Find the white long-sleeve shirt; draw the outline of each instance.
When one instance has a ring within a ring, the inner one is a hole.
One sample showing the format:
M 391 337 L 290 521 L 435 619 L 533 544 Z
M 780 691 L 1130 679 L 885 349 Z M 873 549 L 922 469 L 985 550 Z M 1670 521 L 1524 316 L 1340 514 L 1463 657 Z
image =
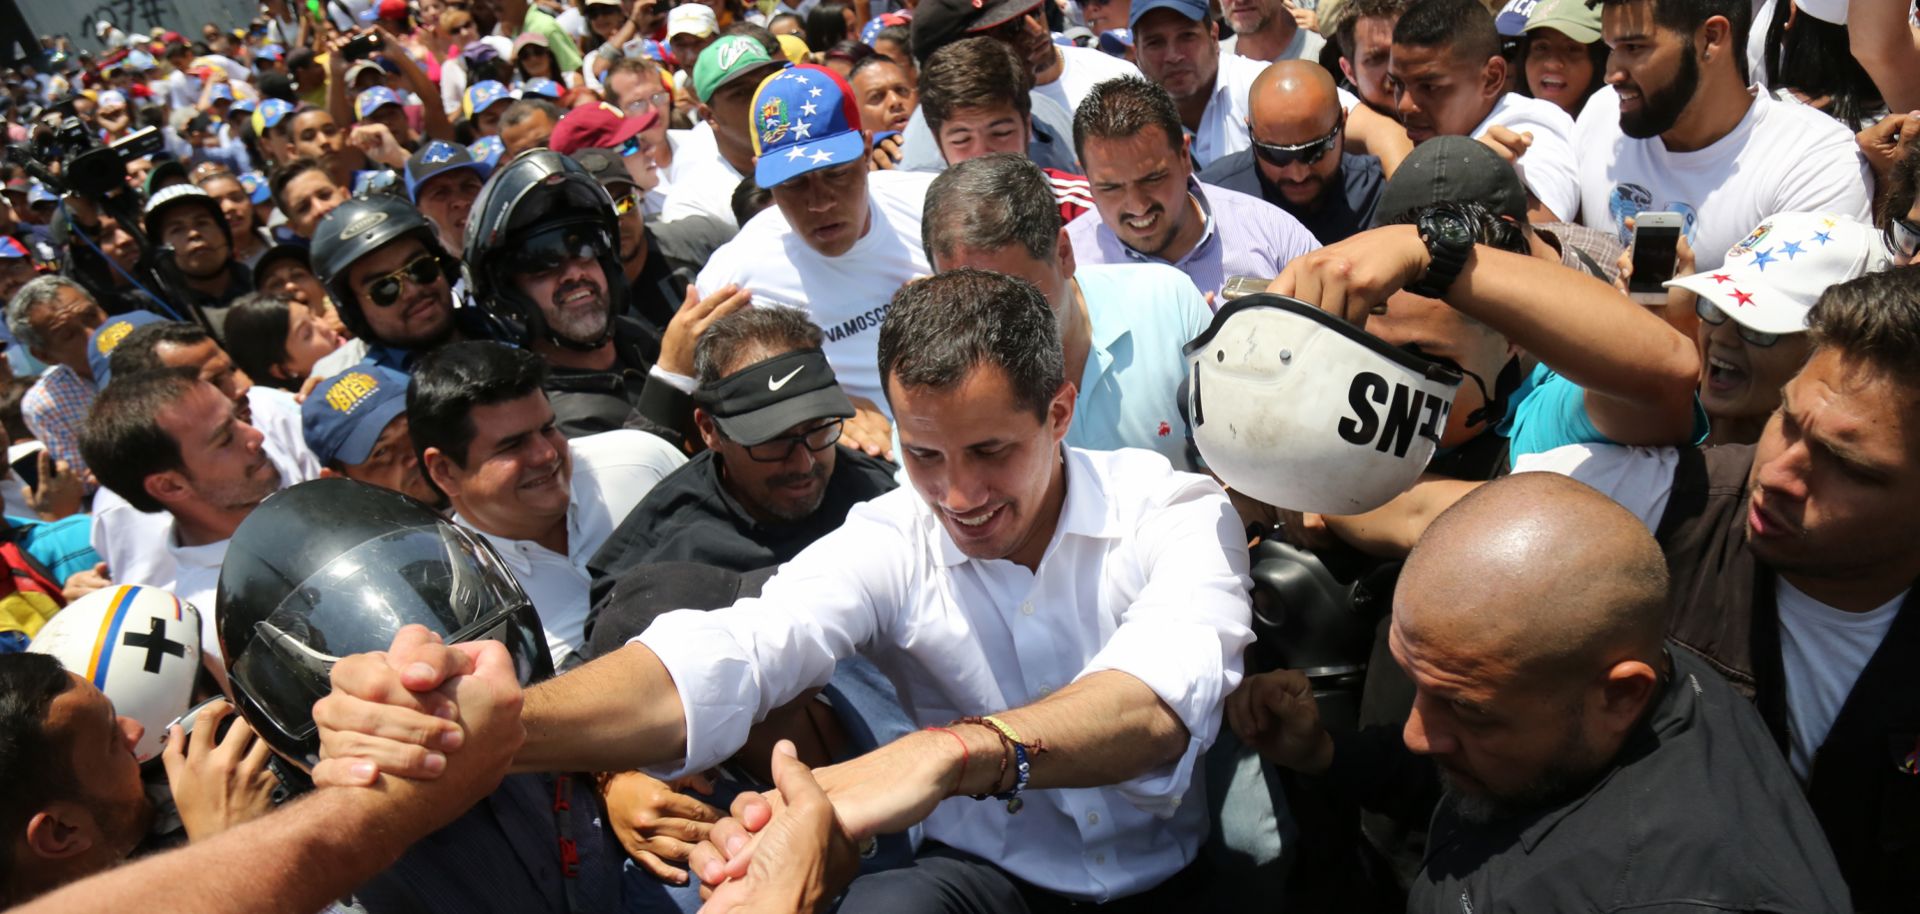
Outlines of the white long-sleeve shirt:
M 874 662 L 892 681 L 909 716 L 921 727 L 1026 706 L 1083 677 L 1105 670 L 1123 671 L 1149 686 L 1188 728 L 1188 745 L 1175 762 L 1109 788 L 1033 790 L 1016 816 L 1002 804 L 955 797 L 940 804 L 925 824 L 926 836 L 988 859 L 1025 881 L 1075 898 L 1101 901 L 1142 891 L 1175 874 L 1193 859 L 1208 827 L 1198 761 L 1217 733 L 1224 698 L 1242 679 L 1242 650 L 1251 640 L 1246 551 L 1240 524 L 1220 487 L 1208 477 L 1176 471 L 1157 453 L 1134 449 L 1098 453 L 1065 447 L 1066 498 L 1052 539 L 1035 572 L 1011 561 L 971 559 L 962 553 L 915 490 L 906 486 L 855 508 L 846 522 L 783 566 L 756 598 L 713 612 L 681 611 L 661 617 L 640 637 L 666 664 L 682 700 L 688 736 L 682 771 L 709 768 L 741 749 L 754 722 L 809 688 L 826 684 L 837 661 L 857 653 Z

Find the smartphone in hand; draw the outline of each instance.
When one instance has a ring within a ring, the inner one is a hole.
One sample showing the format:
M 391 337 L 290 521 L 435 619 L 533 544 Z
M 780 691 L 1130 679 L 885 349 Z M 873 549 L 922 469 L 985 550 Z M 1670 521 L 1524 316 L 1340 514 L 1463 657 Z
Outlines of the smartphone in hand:
M 1636 215 L 1628 291 L 1631 298 L 1644 305 L 1665 305 L 1667 292 L 1662 283 L 1673 278 L 1676 269 L 1677 249 L 1685 218 L 1677 212 L 1643 212 Z

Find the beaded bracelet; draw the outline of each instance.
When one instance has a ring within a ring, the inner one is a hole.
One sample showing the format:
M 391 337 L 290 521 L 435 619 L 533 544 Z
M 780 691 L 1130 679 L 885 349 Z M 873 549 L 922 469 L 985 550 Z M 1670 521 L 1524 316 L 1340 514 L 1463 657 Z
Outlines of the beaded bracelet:
M 1031 769 L 1030 748 L 1034 756 L 1044 752 L 1044 746 L 1037 740 L 1030 744 L 1023 742 L 1012 727 L 996 717 L 990 716 L 961 718 L 956 724 L 973 724 L 989 728 L 999 736 L 1005 750 L 1010 750 L 1014 757 L 1015 779 L 1009 789 L 991 794 L 973 795 L 976 800 L 990 797 L 1006 801 L 1009 814 L 1016 814 L 1024 805 L 1024 801 L 1020 796 L 1030 781 Z M 1003 750 L 1002 775 L 1005 771 L 1006 754 Z

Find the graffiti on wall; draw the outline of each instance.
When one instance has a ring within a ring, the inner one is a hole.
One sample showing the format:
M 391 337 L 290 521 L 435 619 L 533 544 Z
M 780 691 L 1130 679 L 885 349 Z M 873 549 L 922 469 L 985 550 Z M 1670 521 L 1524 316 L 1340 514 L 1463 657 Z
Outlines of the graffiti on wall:
M 179 27 L 178 15 L 172 4 L 163 0 L 103 0 L 82 14 L 71 33 L 75 35 L 93 36 L 96 22 L 104 19 L 127 33 L 145 32 L 156 26 L 172 29 Z

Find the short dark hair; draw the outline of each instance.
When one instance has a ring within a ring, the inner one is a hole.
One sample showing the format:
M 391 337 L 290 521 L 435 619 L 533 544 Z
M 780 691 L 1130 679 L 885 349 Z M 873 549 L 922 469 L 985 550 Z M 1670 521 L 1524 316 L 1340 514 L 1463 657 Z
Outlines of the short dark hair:
M 0 795 L 0 828 L 10 839 L 0 843 L 0 904 L 22 903 L 28 899 L 11 896 L 16 875 L 12 851 L 15 837 L 24 833 L 28 820 L 50 802 L 71 797 L 78 791 L 72 768 L 70 740 L 61 739 L 46 726 L 51 704 L 72 687 L 73 680 L 60 661 L 49 654 L 24 653 L 0 654 L 0 782 L 9 785 Z
M 157 513 L 167 509 L 144 489 L 145 480 L 154 474 L 184 469 L 180 443 L 160 425 L 158 417 L 163 410 L 203 384 L 193 369 L 181 368 L 113 375 L 111 382 L 97 396 L 78 438 L 82 457 L 99 482 L 142 512 Z
M 1358 20 L 1366 18 L 1378 18 L 1397 19 L 1408 7 L 1410 0 L 1349 0 L 1336 10 L 1337 23 L 1334 33 L 1334 38 L 1340 49 L 1342 56 L 1351 60 L 1355 52 L 1355 31 Z
M 847 81 L 850 83 L 866 70 L 877 66 L 892 66 L 902 70 L 905 74 L 905 68 L 895 59 L 873 51 L 865 45 L 856 45 L 866 49 L 866 53 L 859 56 L 853 63 L 848 72 Z
M 464 341 L 440 346 L 419 358 L 407 391 L 407 413 L 411 438 L 424 468 L 426 449 L 436 448 L 457 465 L 465 468 L 468 449 L 476 433 L 470 414 L 475 408 L 515 400 L 541 390 L 549 374 L 546 362 L 533 352 L 488 341 Z
M 765 27 L 742 20 L 737 20 L 734 24 L 724 30 L 723 35 L 742 35 L 750 37 L 759 42 L 774 61 L 785 60 L 784 51 L 777 38 Z M 793 61 L 794 64 L 802 61 Z
M 273 171 L 269 178 L 269 189 L 274 206 L 284 213 L 292 209 L 286 197 L 287 187 L 293 180 L 306 173 L 317 171 L 325 174 L 332 182 L 332 174 L 318 159 L 311 157 L 302 157 L 289 162 Z
M 127 334 L 108 356 L 109 369 L 113 377 L 165 370 L 171 368 L 159 359 L 156 351 L 161 345 L 193 346 L 212 339 L 210 333 L 198 324 L 179 321 L 157 321 L 134 328 Z
M 255 292 L 236 299 L 227 312 L 223 329 L 230 344 L 228 353 L 235 365 L 257 383 L 288 390 L 296 389 L 300 379 L 275 378 L 271 370 L 287 360 L 286 340 L 291 326 L 291 300 L 278 294 Z
M 1017 244 L 1036 260 L 1045 261 L 1055 256 L 1062 220 L 1046 174 L 1033 162 L 1020 154 L 1000 153 L 969 159 L 938 174 L 925 195 L 922 240 L 930 262 L 960 246 L 983 250 L 996 250 Z
M 702 386 L 710 385 L 742 367 L 743 353 L 762 351 L 772 352 L 754 361 L 797 350 L 822 347 L 824 338 L 822 330 L 800 309 L 782 306 L 769 306 L 743 309 L 713 322 L 696 339 L 694 354 L 695 381 Z
M 959 109 L 1010 105 L 1023 119 L 1031 115 L 1032 69 L 1006 43 L 991 37 L 979 36 L 955 42 L 937 49 L 923 64 L 918 77 L 919 103 L 929 128 L 936 137 L 946 121 Z
M 881 29 L 874 35 L 873 44 L 877 52 L 879 41 L 891 41 L 903 49 L 907 50 L 911 60 L 911 27 L 907 25 L 892 25 Z
M 1421 48 L 1448 48 L 1452 59 L 1483 62 L 1500 53 L 1500 37 L 1492 15 L 1479 0 L 1421 0 L 1406 8 L 1393 27 L 1393 44 Z
M 805 25 L 805 20 L 797 14 L 789 12 L 783 12 L 775 15 L 769 20 L 767 26 L 769 29 L 773 26 L 781 23 L 790 20 L 804 33 Z
M 827 0 L 817 5 L 807 14 L 804 24 L 804 37 L 809 49 L 824 51 L 851 37 L 858 37 L 850 34 L 843 13 L 851 6 L 835 0 Z
M 552 122 L 557 123 L 563 114 L 562 110 L 552 102 L 544 98 L 533 97 L 516 100 L 503 113 L 500 123 L 503 129 L 509 126 L 516 126 L 528 120 L 537 112 L 546 114 Z
M 903 388 L 948 390 L 961 383 L 980 365 L 993 365 L 1006 373 L 1019 406 L 1043 417 L 1065 381 L 1064 356 L 1056 317 L 1047 299 L 1036 287 L 1020 278 L 964 267 L 908 283 L 895 293 L 881 328 L 878 344 L 878 365 L 883 388 L 891 404 L 892 380 Z
M 1654 24 L 1690 39 L 1711 18 L 1718 16 L 1727 19 L 1731 27 L 1730 44 L 1734 51 L 1733 58 L 1743 78 L 1747 76 L 1747 64 L 1744 50 L 1752 21 L 1752 8 L 1748 0 L 1646 0 L 1651 4 Z M 1640 0 L 1591 0 L 1602 6 L 1620 5 Z
M 1835 348 L 1847 359 L 1861 361 L 1908 387 L 1920 388 L 1920 265 L 1911 265 L 1868 274 L 1826 289 L 1808 314 L 1808 336 L 1814 350 Z
M 750 175 L 739 181 L 730 197 L 730 209 L 736 220 L 736 224 L 743 227 L 755 216 L 773 204 L 773 198 L 769 189 L 760 187 Z
M 1074 115 L 1073 127 L 1075 151 L 1078 158 L 1085 160 L 1084 144 L 1088 138 L 1123 139 L 1134 137 L 1150 126 L 1157 126 L 1164 132 L 1171 147 L 1177 152 L 1182 150 L 1185 136 L 1177 105 L 1165 89 L 1140 77 L 1126 76 L 1097 83 L 1080 103 Z

